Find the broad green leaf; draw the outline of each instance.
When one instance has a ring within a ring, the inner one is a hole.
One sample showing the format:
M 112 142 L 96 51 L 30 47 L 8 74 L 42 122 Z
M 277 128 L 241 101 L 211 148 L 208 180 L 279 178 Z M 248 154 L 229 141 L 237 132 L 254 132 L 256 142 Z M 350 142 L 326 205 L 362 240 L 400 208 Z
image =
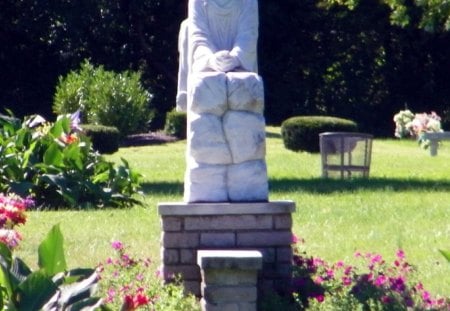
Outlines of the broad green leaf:
M 446 250 L 439 250 L 440 252 L 447 260 L 448 261 L 450 262 L 450 251 Z
M 52 143 L 45 152 L 43 158 L 43 162 L 47 165 L 59 166 L 63 165 L 63 155 L 59 148 L 58 144 L 56 143 Z
M 10 270 L 12 262 L 12 255 L 10 250 L 5 244 L 1 243 L 0 244 L 0 286 L 4 287 L 6 289 L 7 295 L 11 297 L 12 294 L 14 290 L 15 286 L 13 278 L 10 272 Z
M 5 262 L 6 266 L 4 266 L 8 269 L 10 269 L 12 262 L 12 255 L 11 251 L 4 243 L 0 243 L 0 258 L 2 266 Z
M 32 272 L 32 271 L 23 260 L 18 257 L 15 257 L 13 261 L 11 269 L 11 273 L 18 281 L 19 282 L 23 282 Z
M 83 164 L 81 151 L 78 145 L 74 143 L 66 147 L 63 152 L 64 156 L 68 162 L 69 162 L 75 166 L 79 171 L 83 170 Z
M 30 158 L 33 154 L 34 153 L 37 142 L 35 141 L 33 142 L 32 142 L 24 153 L 23 158 L 22 168 L 24 168 L 28 166 L 29 160 Z
M 63 126 L 62 122 L 60 122 L 58 121 L 60 120 L 56 121 L 52 127 L 51 126 L 50 132 L 53 136 L 54 137 L 60 137 L 64 132 Z
M 39 246 L 38 251 L 38 264 L 41 269 L 45 270 L 48 276 L 52 276 L 67 269 L 64 253 L 63 244 L 63 237 L 59 227 L 59 225 L 54 225 L 46 237 Z
M 89 297 L 93 291 L 98 281 L 98 274 L 94 271 L 90 274 L 85 275 L 81 280 L 66 285 L 60 286 L 61 294 L 59 299 L 59 303 L 63 305 L 67 305 L 74 302 L 82 300 Z
M 8 296 L 11 296 L 13 292 L 13 286 L 12 284 L 10 275 L 9 270 L 5 269 L 5 268 L 2 263 L 0 266 L 0 292 L 2 287 L 5 288 L 6 292 Z
M 45 303 L 55 294 L 58 289 L 56 285 L 52 282 L 51 278 L 47 275 L 45 271 L 39 270 L 29 275 L 25 281 L 20 284 L 14 300 L 16 304 L 17 309 L 23 311 L 33 311 L 40 310 Z

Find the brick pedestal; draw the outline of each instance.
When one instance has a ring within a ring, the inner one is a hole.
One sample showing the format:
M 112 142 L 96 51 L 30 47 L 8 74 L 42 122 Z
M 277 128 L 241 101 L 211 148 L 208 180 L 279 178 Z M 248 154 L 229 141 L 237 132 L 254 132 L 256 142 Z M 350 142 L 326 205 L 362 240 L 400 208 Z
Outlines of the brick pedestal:
M 162 229 L 161 244 L 161 270 L 166 280 L 170 279 L 174 275 L 181 275 L 184 281 L 185 290 L 201 297 L 201 278 L 200 269 L 197 263 L 197 250 L 257 250 L 263 254 L 263 263 L 262 268 L 258 274 L 258 290 L 263 293 L 273 290 L 283 290 L 291 279 L 292 247 L 292 214 L 295 210 L 295 203 L 290 201 L 274 201 L 276 202 L 254 203 L 161 203 L 157 207 L 161 218 Z
M 248 311 L 257 311 L 257 271 L 262 268 L 262 254 L 257 251 L 231 250 L 198 250 L 197 263 L 201 270 L 202 280 L 201 290 L 202 298 L 201 303 L 202 307 L 202 311 L 221 311 L 225 310 Z

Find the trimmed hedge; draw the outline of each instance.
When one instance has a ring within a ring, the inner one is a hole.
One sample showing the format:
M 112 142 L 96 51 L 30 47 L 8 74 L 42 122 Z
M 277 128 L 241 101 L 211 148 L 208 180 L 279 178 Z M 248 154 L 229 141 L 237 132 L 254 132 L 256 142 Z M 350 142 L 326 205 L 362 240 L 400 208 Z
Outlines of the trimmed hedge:
M 320 151 L 319 138 L 319 134 L 325 132 L 358 132 L 358 125 L 353 121 L 346 119 L 328 116 L 297 116 L 287 119 L 282 123 L 281 130 L 284 146 L 290 150 L 297 151 L 318 152 Z
M 87 124 L 83 124 L 81 127 L 86 135 L 91 139 L 94 150 L 95 150 L 102 154 L 111 154 L 118 151 L 119 147 L 120 139 L 120 135 L 119 131 L 116 127 L 110 126 L 99 125 Z
M 187 119 L 187 114 L 184 112 L 180 112 L 173 110 L 166 114 L 166 119 L 165 124 L 164 131 L 166 134 L 174 136 L 181 139 L 185 139 L 186 137 Z

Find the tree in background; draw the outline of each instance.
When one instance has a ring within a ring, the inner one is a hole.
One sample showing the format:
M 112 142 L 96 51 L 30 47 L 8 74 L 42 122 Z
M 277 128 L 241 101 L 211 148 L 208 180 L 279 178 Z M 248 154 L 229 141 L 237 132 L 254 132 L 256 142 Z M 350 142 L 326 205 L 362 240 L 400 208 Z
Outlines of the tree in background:
M 443 127 L 450 118 L 450 89 L 447 82 L 450 67 L 449 11 L 444 1 L 425 0 L 418 2 L 394 0 L 305 0 L 259 1 L 260 15 L 259 70 L 264 79 L 266 92 L 266 121 L 271 124 L 277 124 L 294 115 L 316 114 L 329 115 L 353 119 L 361 125 L 361 130 L 378 135 L 391 135 L 394 127 L 391 116 L 406 105 L 415 111 L 437 111 L 443 118 Z M 54 2 L 4 0 L 0 6 L 0 104 L 11 108 L 18 116 L 38 112 L 50 117 L 52 100 L 58 78 L 79 67 L 83 59 L 90 59 L 94 65 L 103 65 L 105 69 L 119 72 L 129 70 L 142 72 L 143 85 L 154 96 L 150 108 L 158 112 L 150 125 L 154 128 L 162 128 L 166 113 L 175 106 L 178 59 L 177 44 L 179 24 L 186 16 L 187 1 L 168 0 L 162 1 L 61 0 Z

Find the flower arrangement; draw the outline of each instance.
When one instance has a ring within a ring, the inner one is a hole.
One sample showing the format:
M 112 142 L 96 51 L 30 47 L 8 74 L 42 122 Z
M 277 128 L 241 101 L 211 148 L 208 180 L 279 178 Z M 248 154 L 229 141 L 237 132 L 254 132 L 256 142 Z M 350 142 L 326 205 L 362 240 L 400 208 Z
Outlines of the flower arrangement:
M 423 284 L 414 280 L 415 269 L 406 261 L 405 254 L 401 249 L 397 251 L 395 260 L 392 264 L 388 264 L 381 255 L 372 253 L 362 254 L 358 252 L 354 255 L 365 264 L 360 267 L 349 265 L 341 261 L 334 264 L 330 264 L 319 258 L 309 257 L 296 246 L 294 258 L 294 277 L 292 291 L 296 303 L 301 309 L 310 308 L 316 310 L 376 310 L 450 310 L 450 299 L 434 297 L 424 288 Z
M 398 138 L 413 137 L 417 139 L 419 144 L 424 148 L 427 148 L 429 145 L 429 141 L 424 138 L 424 133 L 431 132 L 442 132 L 441 123 L 441 117 L 433 111 L 430 113 L 419 113 L 413 114 L 410 110 L 406 109 L 407 110 L 402 110 L 395 114 L 393 119 L 396 126 L 394 135 Z
M 0 242 L 6 245 L 11 249 L 16 248 L 22 239 L 20 233 L 15 230 L 15 227 L 26 223 L 26 218 L 25 211 L 34 205 L 33 199 L 29 198 L 24 199 L 14 194 L 0 194 Z
M 414 114 L 409 110 L 407 109 L 399 111 L 396 115 L 395 113 L 393 120 L 394 121 L 396 126 L 394 135 L 398 138 L 402 138 L 407 137 L 412 135 L 411 128 L 411 124 L 414 119 Z
M 163 284 L 159 271 L 151 272 L 151 259 L 139 259 L 135 258 L 128 253 L 124 245 L 119 241 L 115 241 L 110 244 L 115 252 L 115 256 L 107 259 L 103 262 L 99 264 L 98 270 L 100 274 L 100 289 L 103 294 L 105 303 L 111 310 L 132 311 L 136 309 L 169 311 L 174 310 L 200 310 L 199 305 L 194 297 L 184 295 L 182 287 L 176 279 L 174 283 L 168 284 Z

